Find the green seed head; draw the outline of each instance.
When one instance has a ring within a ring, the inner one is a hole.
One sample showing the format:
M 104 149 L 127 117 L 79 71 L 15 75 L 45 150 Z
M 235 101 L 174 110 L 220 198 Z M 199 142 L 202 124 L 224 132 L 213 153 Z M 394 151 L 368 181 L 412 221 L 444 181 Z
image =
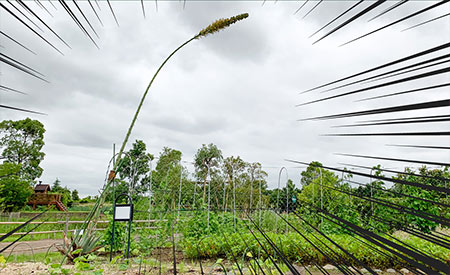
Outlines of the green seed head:
M 197 39 L 217 32 L 228 27 L 229 26 L 235 23 L 248 17 L 248 13 L 245 13 L 225 19 L 219 19 L 214 22 L 207 27 L 200 31 L 198 35 L 197 34 Z

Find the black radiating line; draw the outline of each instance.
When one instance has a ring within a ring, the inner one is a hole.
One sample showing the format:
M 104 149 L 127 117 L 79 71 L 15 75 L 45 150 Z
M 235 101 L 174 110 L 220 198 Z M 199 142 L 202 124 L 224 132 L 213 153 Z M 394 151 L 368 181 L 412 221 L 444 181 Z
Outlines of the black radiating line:
M 398 118 L 388 119 L 382 119 L 372 120 L 360 121 L 360 123 L 371 122 L 378 122 L 395 121 L 399 121 L 415 119 L 422 119 L 439 118 L 446 118 L 450 117 L 450 115 L 435 115 L 433 116 L 425 116 L 407 117 Z
M 244 239 L 246 238 L 243 238 L 242 234 L 238 234 L 241 239 L 244 243 L 246 247 L 246 249 L 250 249 L 248 244 L 246 240 Z M 261 266 L 258 261 L 255 261 L 258 267 L 261 271 L 263 275 L 266 275 L 266 273 L 265 273 L 263 268 Z M 248 263 L 251 263 L 251 259 L 250 262 Z M 311 274 L 309 271 L 308 272 Z
M 325 134 L 321 136 L 336 136 L 334 137 L 343 136 L 351 137 L 354 136 L 450 136 L 450 131 L 445 131 L 447 132 L 396 132 L 376 133 L 354 133 L 334 134 Z
M 76 0 L 72 0 L 75 5 L 85 20 L 88 24 L 91 29 L 97 37 L 98 39 L 99 37 L 99 36 L 91 24 L 89 20 L 88 20 L 83 12 L 77 3 Z
M 322 184 L 323 187 L 345 194 L 363 199 L 395 210 L 428 220 L 428 221 L 432 221 L 438 224 L 441 224 L 446 226 L 450 226 L 450 219 L 443 217 L 434 215 L 427 212 L 418 210 L 410 207 L 406 207 L 402 205 L 396 204 L 389 201 L 373 197 L 366 196 L 343 190 L 330 186 L 326 184 Z
M 428 109 L 446 107 L 450 107 L 450 99 L 446 99 L 444 100 L 433 101 L 427 102 L 419 103 L 404 105 L 395 106 L 391 107 L 375 109 L 364 111 L 337 114 L 303 119 L 298 120 L 300 121 L 313 120 L 325 120 L 361 116 L 379 114 L 398 112 L 408 111 L 415 110 Z
M 232 248 L 228 241 L 224 232 L 222 231 L 221 230 L 222 236 L 223 236 L 225 241 L 229 248 L 229 250 L 236 265 L 241 275 L 243 275 L 243 273 L 237 260 L 232 250 Z
M 62 0 L 58 0 L 64 8 L 66 11 L 72 18 L 75 22 L 80 28 L 84 34 L 88 36 L 88 37 L 96 47 L 98 49 L 100 49 L 96 42 L 95 41 L 82 24 L 67 4 Z
M 359 102 L 371 100 L 388 97 L 394 96 L 411 93 L 433 89 L 450 86 L 450 83 L 445 83 L 443 84 L 425 87 L 423 88 L 413 89 L 400 92 L 391 93 L 389 94 L 372 97 L 357 100 L 354 102 Z
M 2 31 L 0 31 L 0 34 L 6 37 L 17 44 L 23 48 L 36 55 L 37 55 L 36 53 L 24 45 L 13 38 Z
M 31 219 L 25 222 L 12 230 L 4 235 L 0 237 L 0 242 L 4 240 L 8 237 L 10 236 L 19 230 L 24 227 L 31 222 L 42 215 L 46 212 L 48 211 L 48 209 L 44 211 L 31 218 Z
M 408 30 L 413 29 L 420 26 L 434 21 L 445 17 L 450 15 L 450 13 L 448 13 L 443 15 L 442 15 L 426 21 L 412 26 L 402 30 L 402 32 Z
M 302 94 L 308 92 L 328 86 L 334 84 L 368 73 L 387 67 L 400 63 L 425 55 L 438 51 L 445 49 L 449 47 L 450 47 L 450 43 L 445 43 L 438 46 L 407 56 L 384 64 L 365 71 L 348 76 L 328 83 L 320 85 L 302 92 L 300 93 Z
M 294 226 L 287 220 L 285 219 L 280 215 L 281 218 L 292 228 L 304 239 L 314 247 L 320 253 L 324 256 L 334 265 L 344 274 L 348 274 L 348 272 L 344 269 L 343 269 L 341 265 L 336 262 L 334 257 L 333 257 L 324 251 L 323 251 L 317 246 L 309 239 L 303 234 Z M 277 214 L 278 214 L 275 210 L 274 212 Z M 350 273 L 353 274 L 355 273 Z
M 56 6 L 52 3 L 52 0 L 47 0 L 53 7 L 56 11 L 57 10 Z
M 6 1 L 15 9 L 24 17 L 36 27 L 42 32 L 44 32 L 42 28 L 39 27 L 41 26 L 39 26 L 25 14 L 18 8 L 14 5 L 8 0 Z
M 439 69 L 416 75 L 408 77 L 377 85 L 348 92 L 344 93 L 315 100 L 301 104 L 296 105 L 297 107 L 307 105 L 332 99 L 342 97 L 367 91 L 379 88 L 397 84 L 401 83 L 415 80 L 423 78 L 431 77 L 437 75 L 450 72 L 450 67 L 446 67 L 446 68 Z
M 68 47 L 71 49 L 71 48 L 56 32 L 51 28 L 35 13 L 21 0 L 16 0 L 21 6 L 32 14 L 48 29 L 62 42 Z M 7 0 L 8 2 L 10 1 L 8 0 Z
M 15 68 L 32 76 L 37 78 L 48 83 L 50 82 L 47 80 L 32 72 L 27 69 L 22 67 L 14 62 L 0 56 L 0 61 L 6 64 L 10 65 L 10 66 Z
M 385 2 L 387 1 L 385 0 L 377 0 L 377 1 L 366 8 L 349 19 L 333 29 L 317 40 L 313 43 L 313 45 L 317 43 L 330 35 L 348 24 L 355 20 L 374 9 Z
M 332 128 L 339 128 L 358 127 L 366 126 L 385 125 L 400 124 L 423 123 L 427 123 L 442 122 L 446 122 L 450 121 L 450 118 L 439 118 L 441 119 L 417 120 L 402 121 L 388 122 L 371 123 L 363 124 L 358 124 L 342 125 L 332 126 Z
M 35 2 L 37 2 L 39 6 L 43 9 L 52 17 L 54 17 L 49 11 L 39 0 L 35 0 Z
M 46 221 L 50 219 L 48 217 L 47 219 L 38 224 L 21 236 L 11 243 L 7 245 L 0 250 L 0 254 L 1 253 L 13 245 L 17 242 L 19 241 L 31 232 L 38 228 L 38 227 L 46 222 Z
M 360 4 L 363 3 L 364 0 L 359 0 L 358 2 L 353 5 L 345 11 L 325 25 L 309 36 L 308 38 L 310 38 L 322 30 L 330 25 L 343 16 L 349 12 Z
M 371 167 L 359 165 L 343 163 L 337 163 L 341 165 L 354 167 L 366 169 L 371 170 L 377 170 L 387 172 L 400 174 L 405 175 L 410 175 L 412 176 L 425 178 L 443 181 L 450 181 L 450 178 L 445 178 L 429 176 L 419 174 L 397 171 L 383 168 Z
M 275 253 L 279 256 L 289 269 L 294 275 L 300 275 L 300 274 L 292 265 L 286 258 L 285 256 L 273 242 L 263 231 L 263 230 L 256 225 L 256 224 L 246 212 L 247 217 L 253 224 L 256 228 L 266 240 L 269 245 L 274 249 Z
M 58 1 L 63 7 L 72 19 L 77 25 L 83 33 L 84 34 L 87 36 L 88 34 L 84 27 L 82 25 L 70 9 L 67 4 L 62 0 L 58 0 Z
M 94 13 L 100 23 L 102 27 L 104 26 L 102 21 L 101 20 L 94 7 L 92 4 L 91 0 L 88 0 L 89 5 L 90 5 L 92 10 L 93 10 Z
M 326 215 L 321 215 L 321 216 L 343 227 L 343 226 L 327 217 L 328 216 L 336 220 L 345 225 L 346 225 L 345 228 L 349 229 L 365 239 L 375 244 L 400 257 L 404 260 L 408 262 L 428 274 L 440 274 L 417 261 L 413 259 L 417 259 L 424 263 L 437 269 L 444 272 L 449 268 L 443 263 L 435 259 L 430 257 L 426 257 L 418 253 L 404 247 L 394 242 L 380 236 L 368 230 L 362 228 L 332 214 L 324 210 L 316 209 L 322 213 Z M 409 256 L 413 258 L 412 259 L 402 254 L 400 252 L 404 253 Z M 395 249 L 388 248 L 390 247 Z
M 29 70 L 42 76 L 45 77 L 45 75 L 44 75 L 38 71 L 33 69 L 30 67 L 4 54 L 0 53 L 0 57 L 1 56 L 10 60 L 11 61 L 16 63 L 23 67 L 24 67 Z
M 416 229 L 405 223 L 403 223 L 397 220 L 390 220 L 384 219 L 378 216 L 379 215 L 374 215 L 371 217 L 375 220 L 391 227 L 398 228 L 400 230 L 410 234 L 427 241 L 432 243 L 446 248 L 450 248 L 450 244 L 447 239 L 440 237 L 430 233 L 424 233 Z M 435 233 L 440 233 L 436 231 Z
M 434 146 L 416 145 L 408 145 L 390 144 L 386 144 L 386 146 L 403 147 L 413 148 L 428 149 L 450 150 L 450 146 Z
M 434 165 L 441 166 L 450 166 L 450 163 L 445 163 L 426 161 L 417 160 L 403 159 L 392 158 L 380 157 L 372 156 L 360 155 L 350 154 L 338 153 L 334 153 L 337 155 L 354 157 L 363 158 L 375 159 L 382 160 L 396 161 L 403 162 L 415 163 L 422 164 Z M 447 193 L 450 193 L 450 191 L 449 189 Z
M 8 87 L 1 85 L 0 84 L 0 89 L 1 89 L 14 92 L 19 93 L 24 95 L 28 95 L 27 93 L 20 91 L 19 90 Z
M 404 180 L 389 178 L 379 176 L 355 171 L 351 171 L 351 173 L 360 176 L 372 178 L 384 181 L 387 181 L 404 185 L 407 185 L 429 190 L 432 191 L 442 192 L 443 193 L 450 194 L 450 189 L 442 187 L 423 184 L 418 183 L 414 182 L 411 182 Z M 348 173 L 350 172 L 347 170 L 336 168 L 324 166 L 320 166 L 321 167 L 330 170 Z M 309 163 L 298 161 L 293 160 L 285 159 L 286 161 L 296 163 L 307 165 L 311 165 Z M 427 162 L 427 164 L 431 164 L 429 163 Z M 435 163 L 430 163 L 433 164 Z
M 404 4 L 409 1 L 407 0 L 402 0 L 398 2 L 381 12 L 381 13 L 370 19 L 367 21 L 369 22 L 387 13 Z
M 108 5 L 111 11 L 115 21 L 118 27 L 120 27 L 119 23 L 117 19 L 113 9 L 109 0 L 107 0 Z
M 440 65 L 446 63 L 450 62 L 450 60 L 448 59 L 446 60 L 445 60 L 427 65 L 421 66 L 417 68 L 412 69 L 386 76 L 374 79 L 368 82 L 373 82 L 378 81 L 389 78 L 404 74 L 419 70 Z
M 439 205 L 445 207 L 450 207 L 450 205 L 436 201 L 434 201 L 417 197 L 401 193 L 397 192 L 387 189 L 380 188 L 371 186 L 370 184 L 365 184 L 350 180 L 347 180 L 347 182 L 356 184 L 361 186 L 370 187 L 376 190 L 393 194 L 403 197 L 407 197 L 413 199 L 419 200 L 437 205 Z
M 435 8 L 450 1 L 450 0 L 444 0 L 439 2 L 428 7 L 413 13 L 400 19 L 386 25 L 356 38 L 349 41 L 341 45 L 342 46 L 346 45 L 368 36 L 379 31 L 389 27 L 413 17 Z
M 294 15 L 298 13 L 309 1 L 310 0 L 306 0 L 294 13 Z
M 100 4 L 99 6 L 98 0 L 95 0 L 95 2 L 99 10 L 101 11 Z
M 39 112 L 29 110 L 15 107 L 5 105 L 1 105 L 0 103 L 0 108 L 4 108 L 9 109 L 20 111 L 31 113 L 43 115 L 47 115 L 47 114 Z
M 304 19 L 313 11 L 324 1 L 322 0 L 321 0 L 314 6 L 313 7 L 313 8 L 305 14 L 302 18 L 303 19 Z
M 435 244 L 439 245 L 443 247 L 446 247 L 446 242 L 444 242 L 431 238 L 429 238 L 423 234 L 415 234 L 413 230 L 403 229 L 399 229 L 405 232 L 409 233 L 420 238 Z M 374 214 L 373 218 L 378 221 L 389 226 L 390 226 L 400 223 L 397 221 L 388 221 L 381 218 L 375 215 Z M 424 253 L 420 251 L 415 248 L 413 248 L 413 250 L 419 253 L 423 256 L 426 257 L 430 257 L 429 255 Z M 359 234 L 357 234 L 360 236 L 363 236 Z M 415 274 L 419 274 L 421 273 L 417 273 Z M 408 253 L 405 254 L 409 255 Z
M 341 250 L 348 256 L 351 258 L 361 266 L 362 266 L 371 273 L 375 275 L 378 274 L 362 262 L 357 259 L 357 258 L 342 247 L 318 229 L 304 219 L 294 211 L 292 213 L 317 232 L 324 237 L 334 245 Z M 281 217 L 277 212 L 274 213 L 276 213 Z
M 144 20 L 146 18 L 145 9 L 143 0 L 141 0 L 141 4 Z M 184 5 L 185 7 L 185 3 L 184 1 Z
M 280 274 L 284 274 L 281 270 L 276 263 L 276 261 L 271 257 L 271 253 L 268 252 L 266 248 L 262 244 L 251 229 L 249 225 L 244 220 L 244 223 L 247 228 L 250 232 L 256 241 L 258 242 L 259 246 L 260 247 L 262 248 L 268 257 L 274 265 L 277 270 L 278 270 Z
M 38 33 L 21 19 L 18 17 L 5 6 L 0 2 L 0 7 L 2 7 L 4 9 L 14 17 L 18 20 L 29 29 L 43 40 L 48 44 L 62 55 L 64 55 L 61 51 L 48 41 Z
M 421 65 L 429 63 L 450 57 L 450 54 L 445 54 L 440 56 L 423 61 L 410 65 L 400 68 L 396 69 L 383 73 L 377 74 L 377 75 L 358 80 L 345 84 L 332 88 L 330 88 L 320 92 L 321 93 L 323 93 L 339 89 L 345 87 L 351 86 L 351 85 L 360 83 L 365 81 L 372 80 L 372 79 L 379 80 L 378 78 L 385 76 L 389 76 L 397 72 L 401 72 L 408 69 L 420 66 Z

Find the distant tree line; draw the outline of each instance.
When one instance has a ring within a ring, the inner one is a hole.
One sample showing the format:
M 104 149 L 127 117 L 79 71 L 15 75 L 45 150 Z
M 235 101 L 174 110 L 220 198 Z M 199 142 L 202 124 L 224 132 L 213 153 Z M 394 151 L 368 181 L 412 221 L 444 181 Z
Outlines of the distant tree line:
M 408 168 L 389 178 L 383 174 L 383 170 L 379 165 L 370 169 L 376 179 L 354 179 L 350 169 L 339 175 L 322 167 L 321 162 L 312 162 L 301 174 L 301 183 L 297 185 L 289 178 L 280 189 L 268 189 L 267 173 L 259 162 L 246 162 L 239 156 L 223 156 L 222 152 L 215 144 L 203 144 L 193 157 L 193 163 L 182 162 L 182 152 L 172 148 L 164 147 L 157 157 L 147 151 L 147 145 L 141 140 L 136 140 L 122 158 L 118 166 L 114 186 L 107 195 L 106 200 L 111 203 L 119 195 L 123 193 L 130 194 L 138 209 L 145 210 L 150 206 L 157 210 L 189 210 L 202 208 L 221 211 L 235 209 L 276 209 L 282 212 L 295 211 L 309 223 L 329 232 L 345 231 L 344 227 L 339 226 L 323 218 L 319 212 L 324 211 L 368 229 L 383 232 L 393 231 L 397 229 L 414 228 L 428 233 L 440 226 L 439 217 L 450 218 L 447 206 L 450 202 L 447 194 L 416 186 L 421 184 L 447 188 L 450 177 L 448 167 L 431 169 L 424 166 L 416 171 Z M 42 173 L 42 169 L 39 165 L 45 155 L 42 151 L 44 128 L 39 121 L 28 119 L 17 121 L 4 121 L 0 123 L 0 141 L 2 161 L 0 165 L 0 209 L 4 211 L 13 211 L 22 209 L 26 204 L 36 180 Z M 75 202 L 94 202 L 96 197 L 80 199 L 78 191 L 63 187 L 57 178 L 52 187 L 52 192 L 63 194 L 63 202 L 69 206 Z M 193 165 L 194 173 L 188 172 Z

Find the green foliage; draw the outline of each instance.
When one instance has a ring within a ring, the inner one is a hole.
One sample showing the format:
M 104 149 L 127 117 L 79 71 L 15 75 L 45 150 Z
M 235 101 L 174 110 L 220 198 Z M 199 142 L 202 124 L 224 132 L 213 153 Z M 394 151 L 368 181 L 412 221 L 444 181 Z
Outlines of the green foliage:
M 80 199 L 78 191 L 76 189 L 72 191 L 71 196 L 73 202 L 81 201 L 80 200 Z
M 61 200 L 63 204 L 70 207 L 72 205 L 73 201 L 72 196 L 72 192 L 68 189 L 67 185 L 66 187 L 62 187 L 61 185 L 61 182 L 57 177 L 54 182 L 51 189 L 51 193 L 61 194 Z
M 203 144 L 201 148 L 197 151 L 194 157 L 194 165 L 196 170 L 197 178 L 203 180 L 203 193 L 202 200 L 205 201 L 206 191 L 206 186 L 207 176 L 210 174 L 215 174 L 215 173 L 223 159 L 221 150 L 217 148 L 217 146 L 211 143 L 207 145 Z
M 198 238 L 189 238 L 183 242 L 183 250 L 186 256 L 190 258 L 210 258 L 214 259 L 226 257 L 231 258 L 231 252 L 240 257 L 249 253 L 252 255 L 261 255 L 261 259 L 269 268 L 273 265 L 268 258 L 268 256 L 255 239 L 248 231 L 229 234 L 226 242 L 223 236 L 217 235 L 209 236 L 202 238 L 200 243 Z M 265 232 L 287 258 L 290 262 L 299 262 L 303 264 L 311 264 L 315 261 L 322 265 L 328 264 L 327 259 L 316 249 L 308 242 L 297 233 L 289 233 L 277 234 L 269 232 Z M 344 234 L 327 234 L 331 239 L 343 247 L 351 254 L 361 261 L 370 266 L 376 268 L 402 268 L 407 264 L 399 258 L 400 262 L 392 261 L 388 257 L 383 257 L 369 249 L 362 247 L 360 242 L 356 241 L 354 237 Z M 440 246 L 434 245 L 416 237 L 410 236 L 402 237 L 403 241 L 415 247 L 419 247 L 426 253 L 436 258 L 444 259 L 448 259 L 448 250 Z M 358 265 L 354 260 L 350 258 L 341 250 L 329 241 L 319 235 L 306 232 L 303 232 L 306 238 L 312 240 L 320 239 L 323 244 L 315 240 L 315 244 L 321 249 L 327 250 L 329 247 L 338 253 L 337 259 L 339 263 L 344 264 L 352 263 Z M 255 234 L 269 254 L 279 262 L 281 261 L 272 248 L 265 240 L 263 236 L 254 229 Z M 388 255 L 395 256 L 386 250 L 381 250 Z M 232 250 L 230 251 L 227 242 L 229 243 Z M 395 241 L 393 238 L 388 239 Z
M 180 223 L 181 232 L 185 238 L 195 238 L 199 239 L 203 236 L 210 235 L 210 234 L 219 235 L 223 232 L 228 233 L 234 232 L 234 217 L 232 213 L 224 213 L 210 212 L 209 219 L 209 227 L 208 224 L 208 215 L 207 211 L 196 211 L 193 216 L 188 219 L 182 220 Z M 236 216 L 236 228 L 239 229 L 244 227 L 240 218 Z
M 426 185 L 430 185 L 448 188 L 448 181 L 450 178 L 450 174 L 447 167 L 441 170 L 439 169 L 427 169 L 426 166 L 421 167 L 417 173 L 425 177 L 421 177 L 413 175 L 415 171 L 406 168 L 407 175 L 399 174 L 396 178 L 407 181 Z M 440 192 L 432 191 L 417 187 L 408 185 L 395 184 L 393 188 L 396 192 L 412 196 L 431 201 L 441 201 L 445 203 L 446 196 Z M 429 202 L 408 197 L 402 197 L 398 199 L 401 206 L 412 208 L 421 212 L 430 214 L 440 216 L 441 212 L 442 211 L 438 205 Z M 404 214 L 405 220 L 404 222 L 413 226 L 424 232 L 428 233 L 435 229 L 438 225 L 438 223 L 410 214 Z
M 71 237 L 70 241 L 65 235 L 63 248 L 56 246 L 56 249 L 63 255 L 67 255 L 68 259 L 76 263 L 83 260 L 89 259 L 93 260 L 94 254 L 90 259 L 88 255 L 96 251 L 102 247 L 102 245 L 99 245 L 99 241 L 100 237 L 97 237 L 95 231 L 90 231 L 82 232 L 78 228 Z
M 43 170 L 39 165 L 45 155 L 41 150 L 44 145 L 44 134 L 45 130 L 43 125 L 40 121 L 27 119 L 17 121 L 7 120 L 0 122 L 0 147 L 3 147 L 2 156 L 6 162 L 21 164 L 20 177 L 32 181 L 41 176 Z
M 24 207 L 27 203 L 28 199 L 33 193 L 29 180 L 22 179 L 19 175 L 21 168 L 20 164 L 5 162 L 0 165 L 0 210 L 5 211 L 15 211 L 19 210 Z
M 128 182 L 129 188 L 134 193 L 140 194 L 147 191 L 148 185 L 150 178 L 148 174 L 150 170 L 150 162 L 155 158 L 151 154 L 146 152 L 146 144 L 141 140 L 136 140 L 132 145 L 132 147 L 129 151 L 125 153 L 120 162 L 117 169 L 117 174 L 120 180 Z
M 117 220 L 114 224 L 114 234 L 113 251 L 122 251 L 126 249 L 127 245 L 128 235 L 127 231 L 128 223 L 122 222 L 117 222 Z M 109 218 L 108 228 L 104 231 L 102 238 L 102 244 L 107 247 L 111 247 L 112 238 L 113 232 L 112 223 L 113 225 L 113 219 L 112 214 Z

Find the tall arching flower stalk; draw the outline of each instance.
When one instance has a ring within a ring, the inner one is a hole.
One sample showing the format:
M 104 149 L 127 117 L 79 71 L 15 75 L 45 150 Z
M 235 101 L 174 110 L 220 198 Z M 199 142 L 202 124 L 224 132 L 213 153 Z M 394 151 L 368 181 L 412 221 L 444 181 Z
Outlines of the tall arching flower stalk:
M 149 83 L 143 95 L 133 118 L 117 155 L 117 160 L 113 168 L 113 171 L 117 171 L 121 163 L 121 157 L 125 148 L 143 104 L 148 93 L 156 77 L 163 67 L 174 54 L 182 48 L 194 40 L 202 38 L 220 31 L 239 21 L 240 21 L 248 17 L 248 13 L 244 13 L 239 15 L 224 19 L 219 19 L 200 31 L 200 32 L 193 37 L 182 44 L 169 55 L 159 67 Z M 91 210 L 84 223 L 82 228 L 87 229 L 86 233 L 90 234 L 95 226 L 101 207 L 102 206 L 107 192 L 114 178 L 110 177 L 104 187 L 92 210 Z M 79 237 L 76 234 L 74 241 Z M 90 222 L 94 219 L 93 223 Z

